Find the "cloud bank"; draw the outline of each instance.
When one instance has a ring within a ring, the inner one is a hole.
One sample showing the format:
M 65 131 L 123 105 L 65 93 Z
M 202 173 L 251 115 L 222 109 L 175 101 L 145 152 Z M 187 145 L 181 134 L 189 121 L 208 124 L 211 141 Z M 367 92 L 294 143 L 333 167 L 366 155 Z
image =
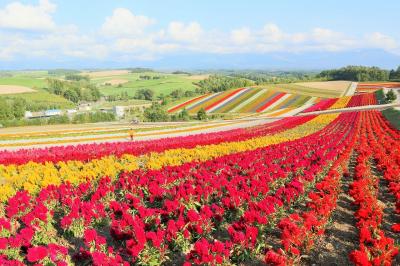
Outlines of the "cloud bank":
M 251 28 L 246 25 L 228 30 L 221 30 L 217 28 L 204 28 L 198 21 L 171 21 L 166 25 L 160 25 L 156 19 L 122 7 L 112 10 L 97 27 L 90 32 L 84 32 L 76 25 L 60 25 L 55 23 L 54 16 L 58 6 L 48 0 L 40 0 L 35 6 L 14 1 L 0 8 L 0 60 L 12 61 L 23 58 L 44 58 L 54 61 L 62 61 L 66 58 L 77 59 L 120 61 L 140 60 L 149 61 L 156 60 L 168 55 L 187 53 L 230 54 L 266 54 L 276 52 L 300 53 L 307 52 L 333 52 L 366 49 L 379 49 L 393 54 L 400 55 L 400 46 L 399 41 L 381 32 L 366 32 L 359 36 L 349 35 L 322 27 L 315 27 L 303 32 L 291 32 L 283 30 L 276 24 L 272 22 L 267 22 L 257 28 Z

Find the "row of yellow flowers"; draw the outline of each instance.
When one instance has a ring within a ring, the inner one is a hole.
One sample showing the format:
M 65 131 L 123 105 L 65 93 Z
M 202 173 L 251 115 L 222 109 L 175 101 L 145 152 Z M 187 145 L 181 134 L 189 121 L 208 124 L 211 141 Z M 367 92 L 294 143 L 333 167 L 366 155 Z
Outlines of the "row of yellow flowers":
M 345 97 L 341 97 L 328 109 L 332 109 L 345 108 L 350 100 L 351 100 L 352 96 L 343 96 Z
M 38 192 L 41 188 L 51 184 L 59 185 L 63 182 L 69 182 L 73 184 L 78 184 L 87 180 L 87 178 L 96 179 L 105 176 L 115 177 L 122 171 L 131 171 L 140 167 L 148 169 L 158 169 L 168 165 L 180 165 L 187 162 L 197 161 L 201 162 L 225 155 L 240 152 L 252 150 L 270 145 L 292 140 L 300 138 L 322 129 L 336 118 L 338 114 L 330 114 L 326 115 L 321 115 L 304 124 L 277 134 L 264 136 L 236 142 L 226 142 L 218 144 L 199 146 L 189 149 L 173 149 L 158 153 L 150 153 L 137 157 L 127 154 L 119 158 L 112 156 L 108 156 L 87 162 L 75 161 L 60 162 L 55 164 L 50 162 L 45 164 L 30 162 L 23 165 L 0 165 L 0 202 L 4 202 L 19 190 L 24 189 L 33 194 Z

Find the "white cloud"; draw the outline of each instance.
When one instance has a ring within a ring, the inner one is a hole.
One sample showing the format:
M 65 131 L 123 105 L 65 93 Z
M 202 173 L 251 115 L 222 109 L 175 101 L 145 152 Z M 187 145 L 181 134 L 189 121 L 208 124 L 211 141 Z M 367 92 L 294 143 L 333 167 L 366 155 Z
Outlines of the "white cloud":
M 169 24 L 168 28 L 168 32 L 169 34 L 172 38 L 173 39 L 177 41 L 190 42 L 194 42 L 198 41 L 203 33 L 203 30 L 199 23 L 195 22 L 192 22 L 186 25 L 185 24 L 185 23 L 174 21 Z
M 56 5 L 47 0 L 40 0 L 38 5 L 25 5 L 19 2 L 13 2 L 7 5 L 2 9 L 0 9 L 0 28 L 14 29 L 25 30 L 51 30 L 55 28 L 55 24 L 51 14 L 55 12 L 56 8 Z
M 249 28 L 245 27 L 242 28 L 231 30 L 231 36 L 232 40 L 235 44 L 242 45 L 247 44 L 253 41 L 252 33 Z
M 280 41 L 285 38 L 284 34 L 279 28 L 276 24 L 269 23 L 264 26 L 262 31 L 263 39 L 267 41 L 268 42 L 273 42 L 275 43 Z
M 385 50 L 391 51 L 392 50 L 398 50 L 400 46 L 399 45 L 394 39 L 389 36 L 383 34 L 379 32 L 374 32 L 366 35 L 365 38 L 372 47 L 377 48 L 381 48 Z
M 145 16 L 139 15 L 134 15 L 129 9 L 123 8 L 116 8 L 111 16 L 107 17 L 101 29 L 102 33 L 108 36 L 113 36 L 111 37 L 120 36 L 133 36 L 142 34 L 144 32 L 145 28 L 155 23 L 155 20 Z

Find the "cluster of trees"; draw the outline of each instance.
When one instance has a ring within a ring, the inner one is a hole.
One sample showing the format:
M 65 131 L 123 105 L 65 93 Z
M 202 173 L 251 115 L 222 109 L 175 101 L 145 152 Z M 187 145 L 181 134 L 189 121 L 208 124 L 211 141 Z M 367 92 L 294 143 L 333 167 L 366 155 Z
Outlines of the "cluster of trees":
M 211 75 L 206 79 L 199 81 L 196 85 L 200 86 L 197 90 L 198 93 L 215 92 L 217 92 L 224 91 L 229 89 L 249 86 L 256 84 L 253 81 L 243 78 L 227 76 L 219 75 Z
M 384 81 L 389 80 L 389 71 L 377 67 L 355 66 L 347 66 L 338 69 L 326 70 L 321 72 L 317 77 L 323 78 L 329 80 L 339 80 L 360 81 Z
M 193 91 L 188 90 L 184 91 L 183 89 L 175 89 L 177 90 L 173 90 L 169 95 L 171 98 L 176 99 L 180 99 L 184 97 L 192 97 L 196 95 L 197 94 Z
M 75 103 L 82 101 L 98 101 L 102 95 L 96 86 L 85 81 L 64 81 L 56 79 L 47 79 L 48 86 L 47 90 L 51 93 L 61 96 Z
M 194 91 L 188 90 L 184 91 L 184 90 L 180 88 L 172 91 L 170 93 L 166 95 L 162 94 L 159 95 L 158 98 L 162 103 L 163 105 L 167 105 L 171 100 L 178 100 L 184 97 L 193 97 L 199 93 Z
M 108 95 L 106 98 L 106 100 L 111 102 L 114 101 L 124 100 L 128 100 L 132 97 L 129 96 L 127 91 L 123 91 L 119 94 Z
M 395 71 L 394 69 L 390 71 L 389 75 L 389 79 L 395 81 L 400 81 L 400 65 Z
M 21 98 L 6 98 L 0 97 L 0 119 L 1 121 L 6 120 L 10 120 L 23 118 L 27 107 L 27 101 Z
M 65 75 L 65 79 L 71 81 L 84 81 L 89 82 L 90 80 L 89 76 L 85 75 L 71 74 L 67 74 L 69 75 Z
M 138 77 L 142 80 L 149 80 L 153 79 L 154 80 L 162 78 L 159 76 L 141 75 Z
M 191 73 L 183 71 L 175 71 L 171 73 L 174 74 L 182 74 L 191 75 Z
M 386 103 L 390 103 L 396 100 L 397 98 L 396 94 L 394 93 L 393 89 L 391 89 L 386 93 L 385 97 L 385 101 Z
M 185 109 L 178 113 L 177 114 L 169 115 L 165 109 L 164 106 L 158 103 L 154 102 L 151 107 L 145 109 L 144 112 L 144 118 L 146 121 L 155 122 L 177 121 L 188 121 L 194 119 L 202 120 L 206 120 L 208 117 L 205 110 L 203 108 L 199 110 L 195 116 L 190 116 L 187 110 Z
M 150 89 L 142 88 L 144 89 L 141 89 L 137 90 L 134 96 L 134 99 L 145 100 L 152 101 L 154 97 L 154 91 Z
M 151 107 L 145 109 L 144 112 L 144 117 L 147 121 L 152 122 L 169 121 L 169 116 L 167 112 L 163 106 L 158 103 L 154 102 Z

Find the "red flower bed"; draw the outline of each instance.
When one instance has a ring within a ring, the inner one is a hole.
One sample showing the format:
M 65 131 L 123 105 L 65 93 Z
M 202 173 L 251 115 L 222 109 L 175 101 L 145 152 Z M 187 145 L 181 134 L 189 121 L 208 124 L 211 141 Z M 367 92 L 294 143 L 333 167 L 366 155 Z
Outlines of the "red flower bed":
M 337 100 L 337 98 L 333 98 L 335 99 L 324 99 L 320 101 L 316 104 L 308 108 L 301 112 L 303 112 L 304 113 L 318 111 L 326 110 L 334 104 Z
M 186 264 L 218 264 L 226 262 L 238 263 L 251 260 L 257 254 L 263 254 L 269 228 L 279 219 L 295 222 L 301 228 L 320 228 L 331 207 L 324 204 L 334 202 L 337 175 L 333 171 L 321 182 L 327 170 L 332 168 L 330 163 L 338 161 L 339 155 L 346 152 L 356 131 L 352 125 L 357 122 L 357 114 L 345 113 L 321 131 L 300 139 L 255 150 L 225 156 L 201 163 L 194 162 L 174 167 L 165 167 L 159 170 L 139 170 L 129 173 L 123 173 L 115 183 L 106 177 L 96 182 L 87 182 L 76 187 L 66 184 L 44 188 L 35 199 L 24 192 L 19 192 L 4 207 L 5 215 L 0 221 L 1 247 L 0 263 L 4 265 L 16 260 L 26 263 L 61 263 L 69 260 L 85 264 L 104 265 L 128 264 L 137 263 L 142 265 L 159 264 L 174 258 L 184 252 Z M 308 205 L 310 212 L 299 217 L 290 215 L 291 208 L 305 200 L 307 193 L 314 201 Z M 287 245 L 294 254 L 297 247 L 292 245 L 292 241 L 287 239 Z M 314 182 L 318 182 L 313 193 Z M 283 221 L 280 228 L 286 228 Z
M 347 103 L 347 107 L 353 107 L 369 105 L 375 105 L 377 104 L 377 100 L 375 96 L 375 93 L 367 93 L 365 94 L 355 95 L 351 97 L 351 98 L 348 104 Z

